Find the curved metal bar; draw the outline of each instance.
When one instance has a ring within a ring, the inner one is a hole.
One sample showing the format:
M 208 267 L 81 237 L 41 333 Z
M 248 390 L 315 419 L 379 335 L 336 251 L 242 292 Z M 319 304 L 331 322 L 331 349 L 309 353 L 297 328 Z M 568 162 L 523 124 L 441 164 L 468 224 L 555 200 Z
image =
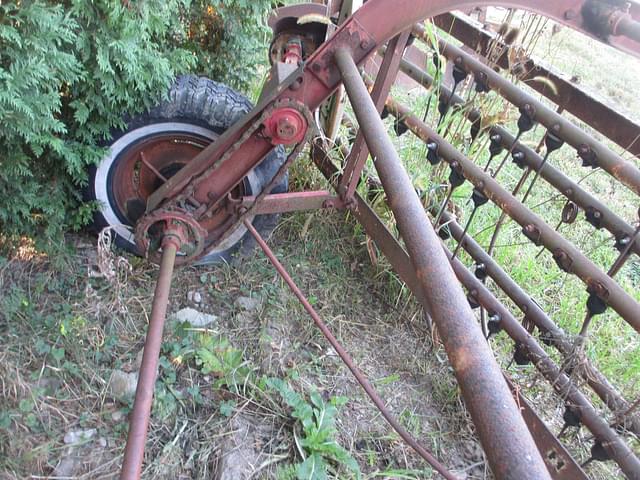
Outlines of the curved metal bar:
M 555 253 L 560 252 L 565 259 L 565 270 L 576 275 L 586 284 L 588 289 L 597 294 L 637 331 L 640 332 L 640 304 L 620 287 L 615 281 L 599 268 L 570 242 L 565 239 L 539 217 L 528 209 L 496 181 L 423 122 L 408 109 L 389 97 L 386 104 L 390 113 L 401 118 L 413 133 L 424 141 L 432 141 L 438 143 L 438 154 L 449 163 L 457 162 L 467 180 L 482 191 L 492 202 L 523 227 L 523 231 L 535 244 L 542 244 Z
M 439 473 L 448 480 L 457 480 L 457 477 L 447 470 L 433 454 L 419 443 L 409 432 L 404 429 L 398 421 L 386 407 L 384 402 L 368 379 L 356 365 L 351 357 L 329 329 L 291 277 L 264 240 L 253 226 L 250 221 L 245 220 L 244 225 L 256 241 L 268 259 L 310 316 L 316 325 L 339 356 L 385 419 L 405 442 L 412 448 Z

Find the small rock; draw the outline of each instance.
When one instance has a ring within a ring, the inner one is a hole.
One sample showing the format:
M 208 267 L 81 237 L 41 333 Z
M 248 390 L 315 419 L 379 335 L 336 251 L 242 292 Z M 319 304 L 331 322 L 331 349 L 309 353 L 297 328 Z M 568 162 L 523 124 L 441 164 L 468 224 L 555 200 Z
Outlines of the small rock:
M 70 431 L 65 434 L 63 440 L 65 444 L 74 444 L 91 439 L 98 431 L 95 429 L 87 429 L 85 430 Z
M 180 322 L 187 322 L 194 327 L 204 327 L 218 320 L 215 315 L 203 313 L 191 308 L 185 308 L 180 310 L 171 317 L 171 319 Z
M 256 310 L 260 307 L 262 302 L 260 298 L 256 297 L 249 297 L 241 296 L 235 299 L 234 305 L 242 310 L 248 311 L 252 311 Z
M 202 302 L 202 296 L 199 292 L 195 291 L 189 291 L 187 294 L 187 300 L 194 303 L 199 304 Z
M 61 458 L 52 473 L 54 477 L 59 478 L 71 478 L 75 477 L 77 472 L 81 469 L 82 465 L 82 460 L 70 454 Z
M 257 447 L 260 438 L 270 438 L 272 432 L 269 426 L 256 423 L 252 418 L 242 415 L 235 415 L 230 422 L 231 431 L 221 446 L 216 480 L 248 480 L 254 477 L 255 471 L 255 466 L 262 463 L 265 454 Z
M 109 390 L 111 397 L 124 403 L 127 403 L 134 397 L 136 390 L 138 378 L 138 373 L 136 372 L 127 373 L 120 370 L 113 370 L 109 383 Z
M 106 448 L 108 445 L 107 439 L 103 437 L 100 437 L 98 441 L 99 445 L 104 448 Z
M 118 411 L 114 411 L 111 415 L 111 417 L 114 422 L 118 423 L 124 419 L 125 418 L 125 414 L 121 411 L 117 410 Z

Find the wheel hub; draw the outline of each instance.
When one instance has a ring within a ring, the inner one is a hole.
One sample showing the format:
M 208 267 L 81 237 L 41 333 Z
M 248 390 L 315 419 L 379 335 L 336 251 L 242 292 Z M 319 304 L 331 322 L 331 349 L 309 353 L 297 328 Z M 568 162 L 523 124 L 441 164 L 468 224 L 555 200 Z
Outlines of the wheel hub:
M 171 226 L 171 222 L 180 222 L 188 233 L 188 241 L 184 241 L 184 249 L 178 253 L 178 263 L 184 263 L 202 253 L 207 232 L 193 220 L 188 220 L 188 210 L 161 211 L 145 217 L 147 198 L 165 182 L 180 170 L 209 144 L 210 140 L 197 135 L 185 133 L 164 133 L 150 136 L 132 145 L 123 152 L 113 173 L 112 185 L 114 189 L 111 193 L 118 217 L 124 224 L 133 225 L 142 222 L 136 229 L 136 244 L 144 255 L 159 248 L 158 234 Z M 211 232 L 220 232 L 226 230 L 233 222 L 233 216 L 227 206 L 229 200 L 241 198 L 247 189 L 242 181 L 221 204 L 219 208 L 207 219 L 206 228 Z

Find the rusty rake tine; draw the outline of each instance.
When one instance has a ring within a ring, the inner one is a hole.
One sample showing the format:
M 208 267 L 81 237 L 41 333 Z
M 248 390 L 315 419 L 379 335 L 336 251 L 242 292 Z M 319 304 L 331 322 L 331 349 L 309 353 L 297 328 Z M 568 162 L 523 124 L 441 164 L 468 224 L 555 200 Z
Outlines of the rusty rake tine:
M 622 267 L 624 263 L 628 257 L 634 244 L 637 240 L 640 235 L 640 224 L 623 250 L 610 268 L 607 274 L 611 277 L 615 276 Z
M 539 177 L 542 170 L 546 164 L 551 154 L 555 151 L 562 147 L 564 141 L 551 132 L 547 132 L 544 137 L 544 141 L 546 148 L 546 152 L 541 163 L 539 167 L 536 171 L 535 175 L 521 201 L 524 204 L 532 190 L 535 184 Z
M 440 219 L 443 214 L 447 204 L 451 200 L 454 189 L 451 185 L 449 185 L 448 192 L 438 211 L 436 216 L 434 220 L 434 226 L 438 226 Z
M 524 131 L 519 130 L 513 142 L 508 150 L 505 154 L 501 162 L 495 172 L 491 176 L 495 179 L 505 164 L 508 158 L 513 151 L 520 138 Z M 487 171 L 489 165 L 487 164 L 484 171 Z
M 469 218 L 466 223 L 459 241 L 456 246 L 452 254 L 452 260 L 456 258 L 457 254 L 461 247 L 467 233 L 469 227 L 473 219 L 478 208 L 478 206 L 474 206 Z

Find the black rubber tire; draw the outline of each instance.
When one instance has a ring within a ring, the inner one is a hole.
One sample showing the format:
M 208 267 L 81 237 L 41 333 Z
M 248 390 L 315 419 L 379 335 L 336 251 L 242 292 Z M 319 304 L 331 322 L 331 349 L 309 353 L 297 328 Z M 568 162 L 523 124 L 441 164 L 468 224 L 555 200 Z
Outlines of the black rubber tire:
M 211 141 L 244 116 L 253 107 L 248 99 L 229 87 L 204 77 L 185 75 L 178 78 L 170 90 L 167 99 L 147 112 L 128 119 L 125 130 L 113 132 L 112 138 L 105 146 L 110 147 L 109 152 L 99 164 L 90 169 L 90 177 L 86 195 L 88 200 L 99 200 L 100 206 L 94 215 L 93 229 L 99 231 L 108 226 L 114 227 L 116 234 L 115 242 L 117 246 L 135 254 L 140 255 L 130 233 L 130 225 L 111 197 L 113 173 L 126 150 L 137 142 L 155 135 L 173 132 L 197 135 L 206 141 Z M 275 175 L 278 169 L 285 161 L 285 148 L 277 147 L 245 178 L 245 188 L 248 194 L 257 195 Z M 224 248 L 207 254 L 197 263 L 205 264 L 229 261 L 233 257 L 240 257 L 252 250 L 255 244 L 252 236 L 241 226 L 244 236 L 239 231 L 232 243 Z M 254 227 L 263 235 L 269 235 L 276 226 L 278 215 L 257 215 L 253 221 Z M 271 193 L 287 192 L 288 180 L 286 174 Z

